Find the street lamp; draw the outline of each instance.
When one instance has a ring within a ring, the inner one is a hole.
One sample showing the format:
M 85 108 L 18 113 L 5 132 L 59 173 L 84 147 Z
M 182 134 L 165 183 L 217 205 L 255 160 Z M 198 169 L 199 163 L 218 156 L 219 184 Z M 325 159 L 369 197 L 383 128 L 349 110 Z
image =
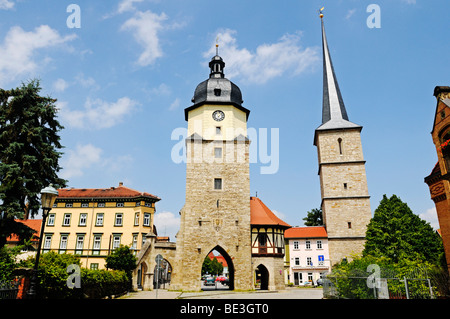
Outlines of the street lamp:
M 33 299 L 31 298 L 36 298 L 36 291 L 37 273 L 39 262 L 41 248 L 42 244 L 42 240 L 44 235 L 44 229 L 47 217 L 49 212 L 52 208 L 57 196 L 58 196 L 58 192 L 51 183 L 49 186 L 41 190 L 41 204 L 43 212 L 43 216 L 40 233 L 37 253 L 35 263 L 31 280 L 30 284 L 30 288 L 28 294 L 28 298 Z

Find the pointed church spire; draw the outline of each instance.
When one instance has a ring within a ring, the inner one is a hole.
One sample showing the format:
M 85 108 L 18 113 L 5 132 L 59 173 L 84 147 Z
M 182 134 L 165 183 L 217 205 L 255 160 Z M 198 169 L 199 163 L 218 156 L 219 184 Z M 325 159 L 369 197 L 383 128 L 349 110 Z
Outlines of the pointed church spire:
M 355 128 L 361 127 L 349 121 L 344 102 L 341 94 L 332 62 L 328 46 L 324 24 L 322 9 L 320 10 L 320 14 L 322 29 L 323 61 L 323 98 L 322 121 L 322 125 L 317 130 L 339 129 L 346 128 Z

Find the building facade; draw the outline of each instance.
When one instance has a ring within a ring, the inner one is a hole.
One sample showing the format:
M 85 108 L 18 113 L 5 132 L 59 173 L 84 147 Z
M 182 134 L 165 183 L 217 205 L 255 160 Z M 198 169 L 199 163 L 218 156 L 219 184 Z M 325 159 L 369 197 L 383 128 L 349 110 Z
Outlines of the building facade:
M 283 275 L 284 263 L 284 230 L 291 227 L 274 215 L 266 205 L 258 198 L 250 196 L 249 157 L 249 141 L 247 137 L 247 122 L 250 111 L 242 106 L 242 97 L 240 89 L 225 77 L 223 71 L 225 64 L 220 56 L 215 55 L 209 64 L 211 70 L 209 79 L 200 83 L 196 89 L 192 101 L 193 105 L 185 109 L 185 118 L 188 123 L 188 136 L 186 140 L 186 191 L 185 204 L 180 212 L 180 228 L 176 236 L 177 240 L 171 247 L 160 247 L 150 235 L 143 249 L 138 256 L 138 268 L 143 270 L 139 273 L 134 271 L 133 286 L 144 275 L 146 284 L 142 285 L 142 289 L 152 289 L 150 284 L 154 279 L 155 256 L 159 255 L 170 263 L 172 271 L 170 290 L 200 291 L 201 287 L 201 270 L 204 259 L 214 251 L 221 255 L 226 265 L 230 289 L 245 290 L 252 290 L 256 287 L 269 290 L 282 289 L 284 285 Z
M 170 289 L 181 290 L 201 290 L 201 270 L 204 258 L 215 249 L 225 258 L 228 265 L 230 289 L 252 290 L 252 273 L 250 236 L 250 212 L 249 141 L 247 137 L 247 121 L 250 111 L 242 106 L 242 97 L 240 89 L 225 77 L 223 71 L 225 64 L 220 56 L 215 55 L 209 64 L 211 72 L 209 78 L 198 85 L 192 98 L 193 105 L 185 109 L 185 118 L 188 123 L 188 137 L 186 141 L 187 162 L 186 167 L 186 194 L 184 206 L 180 212 L 180 229 L 177 235 L 176 252 L 176 263 Z
M 50 251 L 75 254 L 81 257 L 82 266 L 91 269 L 104 268 L 106 256 L 121 245 L 128 245 L 137 255 L 145 241 L 148 233 L 153 231 L 153 225 L 156 202 L 160 200 L 157 196 L 127 188 L 121 182 L 118 187 L 113 187 L 105 189 L 80 189 L 70 188 L 58 190 L 59 194 L 52 209 L 49 214 L 45 226 L 42 249 L 44 253 Z
M 437 100 L 433 125 L 431 133 L 433 142 L 435 146 L 438 159 L 437 163 L 429 176 L 425 177 L 425 182 L 429 187 L 431 198 L 435 204 L 439 222 L 448 268 L 450 273 L 450 181 L 450 92 L 450 87 L 446 86 L 437 86 L 434 91 L 434 95 Z
M 319 164 L 319 171 L 321 190 L 321 205 L 324 223 L 328 236 L 330 258 L 332 265 L 340 261 L 344 258 L 351 258 L 351 255 L 361 253 L 364 247 L 366 228 L 372 216 L 365 169 L 365 162 L 362 149 L 361 134 L 362 126 L 350 122 L 341 94 L 329 52 L 323 19 L 322 20 L 323 68 L 323 95 L 322 124 L 315 130 L 314 143 L 317 147 Z
M 294 227 L 286 230 L 285 234 L 286 246 L 286 253 L 285 260 L 287 267 L 286 285 L 290 283 L 297 286 L 316 283 L 318 279 L 323 277 L 325 273 L 331 270 L 328 247 L 328 237 L 325 227 L 321 226 L 315 227 Z

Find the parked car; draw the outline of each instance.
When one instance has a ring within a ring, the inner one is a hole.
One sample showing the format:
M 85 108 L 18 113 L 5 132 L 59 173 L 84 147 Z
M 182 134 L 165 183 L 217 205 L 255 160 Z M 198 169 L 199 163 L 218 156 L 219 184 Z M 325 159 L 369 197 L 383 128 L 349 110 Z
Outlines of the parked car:
M 210 277 L 206 277 L 204 281 L 204 285 L 207 286 L 211 285 L 213 286 L 215 285 L 215 281 L 213 277 L 209 276 Z
M 224 276 L 220 276 L 216 278 L 216 281 L 222 283 L 224 285 L 228 285 L 229 283 L 229 278 L 228 278 Z
M 320 278 L 316 281 L 316 285 L 319 286 L 323 286 L 323 280 L 324 279 Z

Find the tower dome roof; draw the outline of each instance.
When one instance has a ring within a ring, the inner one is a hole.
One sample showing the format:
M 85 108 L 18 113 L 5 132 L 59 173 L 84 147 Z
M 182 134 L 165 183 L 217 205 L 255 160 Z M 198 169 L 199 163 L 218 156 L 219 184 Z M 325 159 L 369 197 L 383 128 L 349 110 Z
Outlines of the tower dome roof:
M 241 91 L 238 86 L 225 77 L 223 70 L 225 66 L 225 63 L 222 58 L 216 54 L 209 63 L 210 70 L 210 74 L 208 79 L 202 82 L 196 87 L 192 101 L 193 105 L 190 107 L 185 109 L 185 117 L 187 121 L 187 115 L 189 111 L 198 107 L 206 103 L 211 104 L 231 104 L 247 113 L 247 118 L 249 114 L 251 112 L 242 106 L 243 101 Z
M 239 87 L 225 77 L 223 70 L 225 66 L 225 63 L 220 55 L 215 55 L 211 60 L 209 64 L 210 70 L 211 70 L 209 78 L 198 85 L 194 93 L 194 97 L 192 99 L 193 105 L 206 102 L 217 102 L 230 103 L 240 105 L 243 103 L 241 91 L 240 91 Z

